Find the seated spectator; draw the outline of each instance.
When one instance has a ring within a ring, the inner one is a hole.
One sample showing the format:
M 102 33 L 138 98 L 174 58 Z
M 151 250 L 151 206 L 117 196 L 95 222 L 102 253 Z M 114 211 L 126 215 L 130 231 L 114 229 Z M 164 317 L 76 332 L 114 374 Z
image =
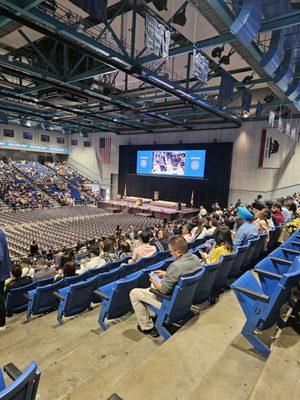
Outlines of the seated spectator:
M 207 229 L 206 234 L 206 236 L 212 236 L 214 232 L 218 225 L 218 223 L 216 219 L 214 218 L 208 218 L 207 221 L 206 225 L 205 223 Z
M 151 245 L 155 246 L 158 252 L 166 251 L 168 248 L 168 243 L 167 238 L 168 234 L 166 230 L 161 228 L 160 230 L 159 228 L 156 234 L 156 237 L 151 241 Z
M 203 219 L 201 218 L 199 218 L 198 223 L 198 225 L 192 229 L 191 233 L 193 236 L 195 241 L 196 240 L 202 239 L 205 237 L 207 230 L 208 229 L 204 226 Z
M 20 287 L 25 286 L 31 283 L 33 279 L 29 276 L 22 276 L 22 269 L 20 265 L 18 264 L 14 264 L 11 271 L 12 278 L 7 284 L 5 288 L 4 295 L 4 296 L 8 296 L 7 295 L 11 289 Z
M 200 252 L 201 257 L 206 264 L 217 263 L 221 257 L 221 256 L 232 253 L 234 249 L 230 228 L 224 225 L 217 227 L 214 233 L 215 246 L 213 248 L 210 254 L 204 252 Z
M 131 256 L 130 246 L 128 242 L 126 241 L 121 241 L 119 244 L 119 252 L 118 257 L 119 259 L 123 259 L 129 256 Z
M 174 288 L 181 276 L 189 275 L 198 271 L 201 269 L 201 265 L 197 256 L 193 254 L 188 253 L 188 246 L 186 240 L 181 236 L 176 236 L 172 237 L 169 243 L 169 250 L 175 261 L 170 264 L 166 271 L 158 270 L 154 272 L 161 280 L 160 282 L 156 282 L 153 278 L 149 277 L 151 283 L 154 288 L 164 294 L 171 295 Z M 130 291 L 130 299 L 138 322 L 137 329 L 143 333 L 157 338 L 159 335 L 149 314 L 149 312 L 144 302 L 145 302 L 159 308 L 162 304 L 153 293 L 151 293 L 149 288 L 143 289 L 137 288 Z
M 36 268 L 37 268 L 34 275 L 34 279 L 36 279 L 36 280 L 45 278 L 50 277 L 54 277 L 56 274 L 56 269 L 52 267 L 48 267 L 45 260 L 43 259 L 38 259 L 36 262 Z
M 272 208 L 272 219 L 274 223 L 275 226 L 280 226 L 278 225 L 284 224 L 285 221 L 282 213 L 282 209 L 280 203 L 275 203 Z
M 182 228 L 182 234 L 183 238 L 188 242 L 186 243 L 190 243 L 194 242 L 195 239 L 191 232 L 191 226 L 189 224 L 185 224 Z
M 200 207 L 199 213 L 199 217 L 205 217 L 207 215 L 207 211 L 202 204 Z
M 34 277 L 35 270 L 31 264 L 30 259 L 26 258 L 24 258 L 20 260 L 20 265 L 22 269 L 22 277 L 29 276 L 32 278 Z
M 275 226 L 273 221 L 271 217 L 271 213 L 269 209 L 265 207 L 264 212 L 266 220 L 267 224 L 268 222 L 269 229 L 274 228 Z
M 262 195 L 259 194 L 252 204 L 253 208 L 255 208 L 257 210 L 262 210 L 264 207 L 262 203 Z
M 62 270 L 62 274 L 57 274 L 54 279 L 57 280 L 58 280 L 64 277 L 71 277 L 76 275 L 76 263 L 73 261 L 69 261 L 65 263 Z
M 267 214 L 263 211 L 265 210 L 262 210 L 257 213 L 257 219 L 254 220 L 254 224 L 258 227 L 258 232 L 259 234 L 263 234 L 265 232 L 269 232 L 269 227 L 268 223 L 266 219 Z
M 102 247 L 102 251 L 100 255 L 100 257 L 106 262 L 104 263 L 109 263 L 117 260 L 118 258 L 118 257 L 115 252 L 114 243 L 114 242 L 109 239 L 105 239 L 103 242 Z
M 248 211 L 248 209 L 244 207 L 238 207 L 237 210 L 237 218 L 241 221 L 237 221 L 241 223 L 241 224 L 237 230 L 234 242 L 235 247 L 236 246 L 241 246 L 246 245 L 249 241 L 258 237 L 258 230 L 257 226 L 253 223 L 253 214 Z
M 37 255 L 39 250 L 39 246 L 37 244 L 35 240 L 33 240 L 32 244 L 30 246 L 30 254 L 31 256 L 35 256 Z
M 81 268 L 80 273 L 83 273 L 89 270 L 89 269 L 93 269 L 99 267 L 100 267 L 106 264 L 106 261 L 101 257 L 100 256 L 100 252 L 99 247 L 94 245 L 95 246 L 90 249 L 90 261 L 89 261 L 84 265 Z
M 157 251 L 156 247 L 149 244 L 150 240 L 150 235 L 148 231 L 142 231 L 140 235 L 140 236 L 142 243 L 133 250 L 131 262 L 135 262 L 139 260 L 139 259 L 146 258 L 150 257 L 156 253 Z

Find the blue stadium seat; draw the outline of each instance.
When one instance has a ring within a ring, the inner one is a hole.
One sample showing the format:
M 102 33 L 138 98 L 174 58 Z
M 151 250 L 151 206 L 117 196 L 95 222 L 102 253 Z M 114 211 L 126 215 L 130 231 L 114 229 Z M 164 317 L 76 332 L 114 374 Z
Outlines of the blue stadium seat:
M 52 311 L 58 308 L 59 304 L 59 299 L 52 293 L 62 288 L 64 284 L 63 279 L 58 280 L 58 281 L 46 286 L 40 286 L 35 289 L 28 292 L 27 294 L 29 302 L 28 301 L 26 316 L 26 320 L 28 321 L 32 320 L 30 318 L 31 315 L 38 315 L 47 313 Z
M 64 286 L 66 287 L 70 285 L 76 284 L 77 283 L 82 282 L 87 279 L 88 279 L 88 275 L 89 271 L 86 271 L 86 272 L 82 274 L 78 274 L 74 276 L 69 277 L 65 277 L 63 280 L 64 282 Z
M 124 278 L 129 275 L 140 270 L 140 263 L 138 262 L 135 263 L 123 265 L 124 266 L 120 267 L 120 278 Z
M 238 253 L 236 249 L 233 253 L 224 255 L 223 258 L 223 262 L 219 270 L 214 283 L 213 286 L 213 292 L 217 292 L 222 289 L 226 286 L 228 276 L 233 266 L 236 257 Z
M 150 291 L 156 295 L 162 302 L 160 308 L 155 307 L 149 304 L 145 303 L 148 308 L 157 315 L 155 326 L 160 335 L 166 340 L 172 335 L 167 328 L 171 324 L 182 321 L 190 312 L 197 288 L 204 276 L 205 268 L 202 268 L 200 271 L 190 276 L 181 277 L 175 287 L 171 296 L 167 296 L 156 290 L 151 288 Z
M 50 284 L 53 283 L 54 279 L 53 277 L 46 277 L 48 278 L 38 279 L 36 281 L 36 285 L 37 287 L 41 286 L 45 286 Z
M 115 269 L 121 265 L 123 263 L 127 263 L 131 257 L 127 256 L 129 257 L 126 257 L 120 260 L 111 262 L 106 265 L 109 267 L 109 270 L 114 269 Z
M 262 270 L 282 275 L 287 272 L 290 268 L 292 264 L 292 261 L 282 258 L 273 257 L 272 254 L 274 253 L 272 253 L 267 257 L 265 258 L 257 264 L 256 263 L 255 269 Z
M 271 251 L 275 248 L 276 248 L 281 231 L 281 226 L 277 226 L 275 227 L 270 229 L 269 234 L 269 239 L 267 247 L 269 251 Z
M 166 270 L 168 265 L 165 261 L 161 261 L 157 263 L 148 267 L 143 269 L 143 273 L 141 276 L 141 278 L 139 286 L 141 288 L 146 288 L 150 286 L 149 273 L 156 270 L 160 269 L 161 270 Z
M 95 279 L 95 288 L 99 288 L 103 286 L 107 285 L 120 279 L 120 275 L 122 268 L 123 267 L 119 267 L 115 269 L 108 272 L 99 274 Z M 93 293 L 93 298 L 92 303 L 97 303 L 101 302 L 101 298 Z
M 60 301 L 57 317 L 58 322 L 62 325 L 64 322 L 62 318 L 64 316 L 66 317 L 76 315 L 80 313 L 85 310 L 90 308 L 93 297 L 93 292 L 95 288 L 95 277 L 90 279 L 82 282 L 76 283 L 58 290 L 58 292 L 54 292 L 54 294 Z
M 255 248 L 251 261 L 253 262 L 257 261 L 261 257 L 264 252 L 265 245 L 268 234 L 268 232 L 265 232 L 259 235 L 259 239 Z
M 282 306 L 289 301 L 292 289 L 300 282 L 300 257 L 296 257 L 293 264 L 289 270 L 281 276 L 269 276 L 270 283 L 263 288 L 250 271 L 247 272 L 234 282 L 231 286 L 234 291 L 247 319 L 242 331 L 243 336 L 255 347 L 255 349 L 265 357 L 269 357 L 270 349 L 257 335 L 256 330 L 264 331 L 275 325 L 282 327 L 284 323 L 280 317 L 280 311 Z M 263 290 L 267 288 L 267 293 Z
M 157 262 L 164 260 L 170 257 L 171 256 L 169 250 L 165 250 L 167 251 L 158 252 L 157 255 Z
M 141 259 L 139 262 L 140 262 L 140 267 L 139 269 L 145 268 L 156 263 L 160 260 L 160 255 L 159 253 L 155 253 L 153 256 Z
M 139 287 L 140 279 L 144 271 L 137 271 L 139 272 L 134 274 L 133 278 L 124 278 L 117 281 L 109 285 L 104 286 L 97 290 L 95 290 L 95 294 L 102 298 L 102 306 L 101 310 L 99 314 L 98 323 L 104 330 L 108 330 L 108 326 L 105 322 L 105 318 L 109 319 L 113 319 L 121 317 L 132 309 L 132 307 L 129 296 L 130 291 L 135 288 Z
M 5 386 L 4 375 L 0 369 L 0 400 L 35 400 L 39 383 L 40 375 L 41 374 L 36 364 L 33 360 L 23 373 L 13 364 L 11 363 L 3 367 L 3 371 L 9 376 L 12 381 L 10 385 Z
M 299 245 L 299 250 L 296 250 L 290 247 L 288 243 L 287 241 L 285 244 L 280 247 L 279 247 L 269 254 L 269 256 L 273 257 L 287 260 L 292 261 L 295 257 L 300 255 L 300 242 Z M 293 243 L 294 242 L 289 242 L 289 243 Z
M 219 261 L 216 263 L 209 264 L 205 266 L 204 277 L 200 280 L 195 293 L 193 301 L 193 304 L 197 305 L 202 303 L 207 300 L 210 300 L 210 302 L 213 302 L 212 297 L 211 298 L 214 283 L 219 271 L 222 267 L 223 261 L 223 257 L 221 257 Z
M 259 241 L 259 237 L 256 238 L 251 240 L 249 240 L 249 246 L 246 253 L 244 260 L 242 264 L 242 271 L 245 271 L 246 269 L 250 269 L 252 265 L 251 264 L 253 259 L 253 255 L 255 252 L 256 246 L 258 245 Z
M 110 270 L 109 264 L 106 264 L 101 267 L 93 268 L 90 269 L 86 272 L 87 278 L 88 279 L 103 273 L 109 272 Z
M 300 241 L 294 240 L 289 240 L 285 242 L 281 247 L 285 247 L 286 248 L 295 250 L 299 251 L 300 249 Z
M 28 302 L 28 297 L 24 295 L 26 295 L 28 291 L 35 289 L 36 285 L 35 281 L 27 285 L 12 289 L 9 291 L 5 300 L 6 314 L 9 316 L 13 314 L 20 313 L 26 310 Z
M 242 265 L 248 250 L 250 244 L 245 244 L 247 245 L 239 246 L 237 247 L 238 253 L 235 259 L 231 270 L 229 273 L 228 277 L 229 279 L 234 278 L 240 275 L 241 267 Z

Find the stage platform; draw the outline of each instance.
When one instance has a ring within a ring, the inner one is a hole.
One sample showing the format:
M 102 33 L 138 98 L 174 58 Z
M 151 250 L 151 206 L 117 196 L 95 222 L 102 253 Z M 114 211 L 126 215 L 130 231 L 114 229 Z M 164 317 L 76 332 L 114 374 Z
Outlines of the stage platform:
M 168 221 L 178 219 L 176 218 L 183 217 L 190 218 L 199 214 L 199 209 L 193 208 L 188 208 L 184 207 L 179 211 L 174 208 L 168 207 L 156 206 L 155 203 L 151 204 L 143 204 L 139 206 L 134 202 L 126 200 L 110 200 L 106 201 L 98 201 L 98 208 L 103 208 L 115 213 L 122 211 L 130 211 L 131 213 L 143 215 L 144 214 L 149 217 L 153 216 L 158 219 L 167 219 Z

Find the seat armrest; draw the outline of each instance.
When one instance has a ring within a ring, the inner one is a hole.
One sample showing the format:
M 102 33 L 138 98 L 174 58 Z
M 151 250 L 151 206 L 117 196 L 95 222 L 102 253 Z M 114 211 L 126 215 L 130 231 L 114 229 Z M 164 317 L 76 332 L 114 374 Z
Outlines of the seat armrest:
M 53 291 L 53 295 L 59 299 L 60 300 L 64 300 L 65 298 L 66 297 L 60 294 L 60 293 L 55 291 L 54 293 Z
M 256 291 L 252 290 L 239 286 L 238 285 L 235 289 L 240 292 L 247 294 L 259 300 L 261 300 L 265 302 L 268 302 L 269 300 L 269 296 L 260 293 Z
M 32 297 L 29 296 L 28 293 L 23 293 L 23 296 L 30 301 L 32 301 Z
M 171 295 L 166 295 L 157 290 L 153 288 L 150 288 L 150 292 L 154 294 L 158 297 L 162 299 L 170 300 L 171 299 Z
M 280 280 L 282 277 L 282 275 L 275 273 L 260 269 L 256 269 L 255 267 L 254 271 L 259 274 L 262 275 L 263 275 L 275 278 Z
M 281 247 L 282 251 L 292 254 L 300 255 L 300 251 L 292 249 L 290 249 L 282 247 L 282 249 Z
M 21 375 L 22 375 L 22 373 L 13 363 L 9 363 L 3 367 L 3 369 L 10 378 L 14 381 Z
M 94 294 L 104 299 L 105 300 L 109 300 L 110 297 L 106 294 L 103 292 L 99 290 L 94 290 Z
M 292 261 L 282 259 L 277 257 L 272 257 L 271 255 L 270 259 L 275 262 L 280 262 L 278 263 L 289 265 L 289 267 L 292 263 Z

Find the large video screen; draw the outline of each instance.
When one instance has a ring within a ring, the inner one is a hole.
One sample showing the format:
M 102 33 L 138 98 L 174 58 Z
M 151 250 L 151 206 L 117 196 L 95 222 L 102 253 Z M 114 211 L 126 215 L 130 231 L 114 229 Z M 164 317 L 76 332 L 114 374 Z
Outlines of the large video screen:
M 147 151 L 141 150 L 137 152 L 137 165 L 136 172 L 137 174 L 158 175 L 163 175 L 183 177 L 187 177 L 200 178 L 204 177 L 205 162 L 206 150 L 151 150 Z

